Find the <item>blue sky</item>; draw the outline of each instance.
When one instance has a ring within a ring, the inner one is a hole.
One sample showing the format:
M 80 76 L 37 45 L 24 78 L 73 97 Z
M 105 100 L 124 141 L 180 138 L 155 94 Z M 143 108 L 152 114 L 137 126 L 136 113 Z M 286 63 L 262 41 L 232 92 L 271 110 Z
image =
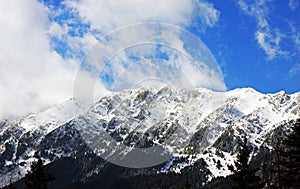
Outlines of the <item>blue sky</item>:
M 272 93 L 284 90 L 290 93 L 299 91 L 300 87 L 300 26 L 300 20 L 299 1 L 295 0 L 285 1 L 279 1 L 261 0 L 256 2 L 250 1 L 242 1 L 227 0 L 223 1 L 205 1 L 218 12 L 218 17 L 210 27 L 201 16 L 193 16 L 199 14 L 196 12 L 191 17 L 191 23 L 187 24 L 183 23 L 176 23 L 181 27 L 189 31 L 201 39 L 213 53 L 219 64 L 223 73 L 225 83 L 228 89 L 233 89 L 239 87 L 252 87 L 261 92 L 266 93 Z M 54 10 L 63 9 L 62 13 L 57 16 L 49 15 L 50 20 L 56 21 L 57 23 L 64 24 L 73 19 L 72 24 L 68 24 L 69 30 L 67 35 L 81 37 L 86 33 L 94 33 L 98 38 L 107 33 L 100 28 L 94 29 L 91 26 L 90 21 L 82 19 L 79 12 L 73 9 L 69 8 L 63 3 L 58 3 L 58 1 L 45 1 L 44 4 Z M 56 51 L 63 56 L 67 58 L 72 58 L 78 55 L 78 49 L 69 48 L 67 43 L 54 37 L 51 42 Z M 111 12 L 112 16 L 119 13 Z M 159 16 L 154 21 L 160 21 Z M 261 31 L 261 38 L 257 37 Z M 164 17 L 161 21 L 166 22 Z M 265 21 L 267 24 L 260 23 Z M 194 11 L 202 11 L 195 9 Z M 84 52 L 80 55 L 84 56 Z
M 151 22 L 165 23 L 180 27 L 194 35 L 204 43 L 214 56 L 221 70 L 227 90 L 244 87 L 251 87 L 263 93 L 273 93 L 283 90 L 289 93 L 299 92 L 300 85 L 300 0 L 259 0 L 255 1 L 245 0 L 175 0 L 81 0 L 75 1 L 67 0 L 63 1 L 53 0 L 11 0 L 0 3 L 0 62 L 1 66 L 0 91 L 0 115 L 21 114 L 39 110 L 50 105 L 56 104 L 72 97 L 74 82 L 79 65 L 102 37 L 119 28 L 138 23 Z M 165 37 L 179 45 L 183 42 L 180 36 L 166 34 Z M 174 60 L 165 54 L 168 50 L 162 48 L 157 58 L 163 60 Z M 140 33 L 136 34 L 133 32 L 123 35 L 131 40 L 142 37 Z M 129 60 L 139 61 L 133 56 L 123 57 L 122 53 L 115 60 Z M 112 78 L 108 75 L 102 78 L 107 78 L 107 83 L 112 82 Z M 210 82 L 215 82 L 219 78 L 212 78 Z M 189 52 L 183 46 L 182 51 Z M 186 75 L 194 75 L 190 69 L 191 73 Z M 111 66 L 112 71 L 115 66 Z
M 219 24 L 216 28 L 212 28 L 205 34 L 200 36 L 214 53 L 222 67 L 223 73 L 225 73 L 225 83 L 229 89 L 250 86 L 264 93 L 275 92 L 283 90 L 292 93 L 300 90 L 300 69 L 299 64 L 300 60 L 299 43 L 300 18 L 299 1 L 290 1 L 295 3 L 295 7 L 291 7 L 288 1 L 266 1 L 261 5 L 257 5 L 250 0 L 248 6 L 258 12 L 254 15 L 243 10 L 238 4 L 233 1 L 215 1 L 214 5 L 220 12 Z M 258 31 L 262 31 L 267 34 L 271 35 L 270 39 L 265 39 L 268 46 L 275 49 L 274 55 L 267 51 L 255 36 Z M 263 27 L 259 26 L 258 19 L 264 19 L 268 22 L 268 26 Z M 280 39 L 278 46 L 272 43 L 273 38 L 277 38 L 277 34 Z M 258 4 L 265 1 L 257 1 Z M 219 50 L 222 54 L 218 56 Z

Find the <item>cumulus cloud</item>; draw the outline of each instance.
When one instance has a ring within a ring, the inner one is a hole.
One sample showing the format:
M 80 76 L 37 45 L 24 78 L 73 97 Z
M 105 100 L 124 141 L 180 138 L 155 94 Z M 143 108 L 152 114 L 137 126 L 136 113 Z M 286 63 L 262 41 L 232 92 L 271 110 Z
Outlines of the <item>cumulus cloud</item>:
M 180 88 L 203 87 L 218 90 L 225 90 L 226 88 L 219 68 L 212 55 L 205 45 L 197 38 L 185 31 L 176 27 L 166 24 L 148 23 L 146 24 L 138 24 L 123 28 L 112 33 L 108 37 L 101 39 L 95 48 L 91 51 L 83 62 L 82 67 L 97 72 L 94 74 L 99 74 L 110 90 L 119 91 L 127 88 L 131 88 L 141 81 L 147 80 L 148 77 L 157 79 L 164 83 L 169 83 Z
M 73 9 L 77 10 L 82 20 L 87 23 L 91 23 L 91 29 L 98 32 L 99 43 L 88 54 L 83 63 L 83 68 L 97 70 L 100 74 L 105 86 L 111 90 L 121 90 L 135 86 L 141 81 L 147 80 L 147 77 L 159 79 L 152 83 L 164 82 L 169 83 L 185 83 L 189 78 L 195 87 L 208 87 L 207 83 L 211 83 L 210 87 L 214 89 L 222 90 L 226 89 L 222 76 L 217 70 L 211 70 L 213 66 L 209 65 L 206 70 L 199 74 L 194 67 L 188 67 L 190 62 L 185 61 L 179 56 L 173 58 L 174 52 L 179 51 L 184 54 L 188 54 L 182 34 L 176 27 L 189 27 L 196 18 L 200 23 L 203 32 L 208 27 L 212 27 L 216 25 L 220 15 L 219 11 L 214 8 L 213 4 L 204 1 L 188 0 L 179 0 L 175 2 L 170 0 L 159 1 L 159 0 L 146 1 L 126 0 L 115 0 L 106 2 L 93 0 L 85 0 L 77 2 L 69 1 L 66 4 Z M 167 60 L 157 60 L 162 58 L 161 54 L 157 54 L 157 46 L 148 44 L 162 44 L 176 49 L 162 51 L 169 59 Z M 176 69 L 176 65 L 186 70 L 187 77 L 183 77 L 174 78 L 175 74 L 180 75 Z M 167 23 L 175 26 L 165 27 L 160 28 L 161 25 L 149 24 L 145 23 L 155 23 L 155 21 L 162 23 Z M 138 63 L 133 63 L 132 58 L 140 60 Z M 102 38 L 103 34 L 108 34 L 108 37 Z M 200 53 L 199 47 L 194 53 Z M 206 64 L 212 64 L 208 60 Z M 208 78 L 210 81 L 203 81 Z M 190 41 L 190 43 L 195 43 L 195 41 Z M 170 27 L 174 27 L 173 31 Z
M 178 0 L 174 2 L 173 0 L 118 0 L 103 1 L 93 0 L 84 0 L 76 2 L 70 1 L 67 4 L 71 7 L 75 8 L 86 22 L 90 22 L 93 28 L 98 29 L 106 33 L 123 26 L 138 23 L 136 22 L 157 21 L 176 25 L 189 26 L 192 22 L 192 18 L 196 17 L 202 22 L 203 26 L 207 26 L 211 27 L 215 25 L 219 17 L 219 11 L 214 8 L 212 4 L 205 1 L 189 0 Z
M 52 36 L 57 37 L 59 39 L 61 39 L 63 35 L 66 35 L 68 31 L 68 26 L 65 24 L 61 25 L 56 22 L 52 22 L 50 25 L 49 29 L 48 30 L 48 34 Z
M 41 3 L 36 0 L 26 0 L 22 1 L 12 0 L 1 2 L 0 11 L 0 51 L 1 74 L 0 83 L 0 116 L 19 115 L 34 111 L 39 111 L 43 108 L 56 104 L 71 97 L 73 93 L 73 87 L 77 69 L 81 60 L 104 35 L 120 27 L 140 22 L 155 21 L 163 22 L 183 27 L 191 25 L 194 19 L 198 19 L 204 32 L 206 27 L 212 27 L 217 24 L 220 13 L 212 4 L 206 1 L 190 0 L 179 0 L 175 2 L 171 0 L 115 0 L 107 1 L 89 0 L 61 2 L 59 7 L 51 6 L 47 0 Z M 122 40 L 131 39 L 139 40 L 141 33 L 132 31 L 121 36 Z M 171 35 L 165 34 L 164 37 L 168 38 L 172 37 L 171 41 L 184 50 L 180 35 Z M 106 92 L 104 84 L 97 84 L 101 89 L 94 91 L 96 94 Z M 105 51 L 110 52 L 115 44 L 109 44 L 113 47 L 106 46 Z M 146 29 L 143 33 L 143 37 L 148 37 Z M 129 60 L 127 56 L 123 61 Z
M 219 19 L 220 13 L 217 9 L 214 8 L 213 4 L 205 2 L 201 1 L 203 2 L 198 3 L 196 7 L 198 10 L 197 16 L 199 16 L 201 18 L 203 26 L 204 25 L 208 25 L 206 26 L 212 27 L 216 24 Z
M 47 29 L 48 19 L 44 6 L 33 0 L 26 0 L 22 1 L 14 0 L 9 1 L 2 1 L 0 8 L 0 24 L 1 28 L 0 35 L 0 62 L 1 66 L 0 73 L 0 116 L 19 115 L 33 111 L 39 110 L 44 107 L 63 101 L 72 96 L 72 86 L 75 69 L 75 64 L 71 61 L 65 61 L 49 46 L 49 42 L 47 34 Z M 61 29 L 55 29 L 59 35 Z

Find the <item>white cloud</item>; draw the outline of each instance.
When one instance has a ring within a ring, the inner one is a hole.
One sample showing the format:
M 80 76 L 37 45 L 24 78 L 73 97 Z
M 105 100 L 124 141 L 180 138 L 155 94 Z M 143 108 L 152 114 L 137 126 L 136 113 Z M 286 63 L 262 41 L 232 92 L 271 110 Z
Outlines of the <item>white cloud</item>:
M 77 67 L 75 62 L 76 60 L 65 59 L 59 53 L 55 51 L 51 45 L 51 38 L 54 37 L 69 46 L 59 46 L 72 53 L 75 51 L 87 52 L 93 45 L 97 43 L 97 38 L 111 31 L 123 26 L 147 21 L 156 21 L 163 22 L 180 26 L 189 26 L 195 18 L 200 20 L 204 28 L 216 26 L 219 16 L 219 11 L 215 9 L 213 5 L 205 1 L 191 0 L 178 0 L 175 2 L 171 0 L 113 0 L 109 1 L 99 0 L 84 0 L 76 2 L 70 1 L 66 1 L 66 7 L 62 7 L 55 10 L 49 7 L 46 7 L 36 0 L 13 0 L 9 1 L 1 1 L 0 10 L 0 60 L 1 68 L 0 72 L 1 76 L 0 81 L 0 116 L 19 115 L 34 111 L 39 111 L 43 108 L 60 102 L 66 99 L 73 96 L 73 86 Z M 76 26 L 77 22 L 79 18 L 71 16 L 62 22 L 50 21 L 47 16 L 53 17 L 65 14 L 64 11 L 78 12 L 83 22 L 91 24 L 91 28 L 79 35 L 80 25 Z M 140 34 L 133 31 L 119 36 L 123 41 L 127 39 L 139 39 Z M 172 42 L 181 45 L 180 36 L 176 36 L 165 34 L 166 38 L 173 37 Z M 147 31 L 144 31 L 142 38 L 147 38 Z M 114 47 L 105 47 L 108 53 Z M 100 89 L 97 91 L 103 91 L 103 85 L 99 83 Z M 73 31 L 76 35 L 71 35 L 69 31 Z M 74 24 L 72 29 L 69 24 Z M 100 93 L 95 90 L 95 94 Z
M 200 4 L 199 2 L 197 9 L 199 9 L 198 12 L 198 16 L 203 20 L 202 23 L 208 25 L 206 26 L 212 27 L 216 24 L 219 18 L 220 14 L 220 12 L 214 8 L 213 4 L 207 3 L 205 3 L 201 2 Z
M 137 80 L 150 76 L 155 76 L 157 67 L 151 65 L 146 72 L 142 72 L 143 68 L 137 65 L 135 71 L 130 69 L 131 67 L 127 68 L 125 64 L 130 62 L 130 58 L 127 57 L 129 52 L 122 52 L 129 48 L 133 49 L 131 45 L 142 42 L 155 42 L 164 43 L 164 41 L 171 42 L 170 46 L 177 47 L 179 51 L 187 54 L 182 40 L 180 34 L 176 29 L 172 30 L 164 29 L 158 31 L 146 27 L 146 25 L 134 25 L 137 27 L 123 28 L 125 26 L 136 24 L 142 22 L 157 21 L 178 26 L 190 26 L 195 18 L 200 23 L 203 32 L 208 27 L 212 27 L 216 25 L 220 15 L 219 11 L 214 8 L 213 4 L 204 1 L 188 0 L 178 0 L 175 2 L 171 0 L 146 0 L 142 1 L 130 0 L 116 0 L 108 1 L 85 0 L 77 2 L 70 1 L 66 4 L 72 8 L 76 9 L 83 20 L 91 24 L 91 28 L 98 31 L 102 34 L 109 33 L 109 44 L 105 39 L 97 44 L 99 49 L 95 52 L 90 52 L 92 56 L 88 57 L 88 61 L 96 70 L 101 71 L 103 66 L 100 62 L 104 62 L 105 57 L 101 57 L 97 52 L 101 51 L 104 56 L 114 56 L 113 61 L 109 62 L 110 66 L 105 68 L 105 72 L 114 78 L 121 77 L 124 79 L 119 78 L 122 82 L 115 85 L 117 89 L 134 85 Z M 212 73 L 203 73 L 203 77 L 211 79 L 218 84 L 212 86 L 221 90 L 225 88 L 222 77 L 212 79 Z M 149 53 L 155 56 L 155 49 L 145 45 L 138 47 L 138 51 L 134 52 L 142 56 Z M 196 77 L 192 79 L 196 86 L 204 86 L 203 81 L 199 82 L 199 76 L 193 75 L 195 69 L 190 69 L 188 75 Z M 164 81 L 169 75 L 163 75 L 169 72 L 160 68 L 161 73 Z M 146 60 L 144 66 L 150 65 Z M 169 82 L 174 82 L 174 79 L 170 78 Z M 154 35 L 158 39 L 153 39 Z M 121 73 L 122 77 L 117 75 Z M 171 64 L 175 65 L 175 61 Z M 155 32 L 160 33 L 155 35 Z M 168 52 L 168 55 L 172 54 Z
M 198 39 L 192 35 L 176 27 L 164 24 L 155 24 L 138 24 L 123 28 L 112 33 L 106 38 L 101 39 L 97 45 L 89 54 L 84 62 L 88 68 L 93 67 L 96 72 L 102 73 L 102 76 L 108 76 L 112 82 L 107 84 L 108 88 L 115 91 L 123 90 L 134 86 L 138 83 L 148 78 L 155 78 L 163 82 L 172 84 L 178 88 L 203 87 L 218 90 L 225 90 L 226 88 L 222 76 L 214 59 L 205 45 Z M 129 57 L 136 57 L 132 59 Z
M 273 59 L 277 56 L 280 55 L 284 55 L 285 53 L 281 50 L 280 49 L 279 45 L 281 38 L 279 34 L 274 34 L 277 36 L 274 36 L 270 33 L 267 32 L 257 31 L 255 36 L 260 46 L 265 52 L 268 56 L 269 59 Z
M 295 44 L 297 48 L 298 52 L 300 52 L 300 32 L 295 33 L 293 36 L 292 34 L 292 39 Z
M 300 76 L 300 64 L 295 64 L 294 67 L 293 67 L 289 70 L 288 75 L 289 77 L 293 77 L 297 75 L 298 76 Z
M 52 22 L 48 30 L 48 34 L 52 36 L 54 36 L 60 39 L 61 39 L 63 35 L 67 34 L 68 30 L 68 26 L 65 24 L 62 26 L 60 25 L 56 22 Z
M 299 0 L 290 0 L 289 2 L 289 6 L 292 11 L 293 11 L 298 8 L 299 4 Z
M 75 62 L 63 60 L 49 45 L 49 40 L 47 34 L 47 30 L 49 21 L 46 12 L 46 8 L 34 0 L 22 0 L 24 1 L 13 0 L 9 1 L 1 1 L 0 12 L 0 62 L 1 66 L 0 75 L 0 116 L 19 115 L 30 112 L 39 110 L 44 107 L 63 101 L 72 96 L 73 81 L 75 73 Z M 52 30 L 59 35 L 64 31 L 60 28 L 53 25 Z
M 138 23 L 136 22 L 153 21 L 158 21 L 176 25 L 187 26 L 191 24 L 193 17 L 199 17 L 205 26 L 212 27 L 217 23 L 219 16 L 219 11 L 214 8 L 213 5 L 205 1 L 189 0 L 178 0 L 176 1 L 170 0 L 112 0 L 108 1 L 100 0 L 84 0 L 77 2 L 69 1 L 67 4 L 71 7 L 77 9 L 81 17 L 86 21 L 91 23 L 92 28 L 101 30 L 106 33 L 123 26 Z
M 237 3 L 241 10 L 246 14 L 254 18 L 257 24 L 257 26 L 255 34 L 255 38 L 260 48 L 262 48 L 266 54 L 269 60 L 270 59 L 271 60 L 278 56 L 287 54 L 287 52 L 282 49 L 280 44 L 283 37 L 285 37 L 280 31 L 278 28 L 274 28 L 269 24 L 268 19 L 268 18 L 270 11 L 268 7 L 268 3 L 272 1 L 270 0 L 260 0 L 252 2 L 249 2 L 245 0 L 237 0 Z

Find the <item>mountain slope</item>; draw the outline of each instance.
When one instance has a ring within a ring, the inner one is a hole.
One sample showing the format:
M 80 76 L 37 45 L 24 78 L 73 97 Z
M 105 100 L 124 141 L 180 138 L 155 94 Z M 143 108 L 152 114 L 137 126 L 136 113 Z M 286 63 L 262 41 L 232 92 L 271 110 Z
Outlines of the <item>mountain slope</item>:
M 113 166 L 102 159 L 104 158 L 121 164 L 125 163 L 118 160 L 132 158 L 130 154 L 132 149 L 162 146 L 163 151 L 168 152 L 166 162 L 155 161 L 148 164 L 139 164 L 133 161 L 135 165 L 148 165 L 156 163 L 160 164 L 152 168 L 138 170 L 113 168 L 119 170 L 118 174 L 128 177 L 136 175 L 164 173 L 186 173 L 189 167 L 194 167 L 199 174 L 197 186 L 208 182 L 216 177 L 225 176 L 232 174 L 229 167 L 234 165 L 235 157 L 241 143 L 241 138 L 246 135 L 253 153 L 252 158 L 253 162 L 258 161 L 257 158 L 271 151 L 272 142 L 278 135 L 288 132 L 293 120 L 300 117 L 300 92 L 291 95 L 281 92 L 274 94 L 262 94 L 250 88 L 237 89 L 226 92 L 215 92 L 205 89 L 196 89 L 192 91 L 175 91 L 166 87 L 161 89 L 151 88 L 134 89 L 108 95 L 95 102 L 88 111 L 74 118 L 73 111 L 73 98 L 67 101 L 42 112 L 28 115 L 16 122 L 0 121 L 0 187 L 8 184 L 9 180 L 16 181 L 23 177 L 32 162 L 38 157 L 42 157 L 52 168 L 63 162 L 75 161 L 77 164 L 64 180 L 58 180 L 54 187 L 61 186 L 69 182 L 86 181 L 112 170 L 105 167 Z

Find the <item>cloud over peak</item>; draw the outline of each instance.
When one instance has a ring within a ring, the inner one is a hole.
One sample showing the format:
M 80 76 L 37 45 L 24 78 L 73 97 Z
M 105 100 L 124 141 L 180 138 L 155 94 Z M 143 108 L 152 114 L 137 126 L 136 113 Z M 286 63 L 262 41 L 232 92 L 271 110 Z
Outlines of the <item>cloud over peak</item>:
M 212 28 L 217 22 L 219 17 L 219 11 L 215 9 L 213 5 L 205 1 L 191 0 L 178 0 L 175 2 L 172 0 L 117 0 L 106 1 L 84 0 L 77 2 L 73 2 L 69 1 L 67 4 L 78 11 L 81 17 L 86 21 L 91 23 L 92 27 L 105 32 L 110 32 L 110 31 L 126 25 L 134 24 L 138 22 L 153 21 L 165 22 L 166 23 L 183 26 L 188 26 L 191 24 L 193 17 L 198 17 L 202 24 Z
M 113 0 L 107 1 L 101 0 L 63 1 L 52 5 L 51 1 L 23 0 L 21 1 L 15 0 L 9 1 L 2 1 L 0 8 L 0 23 L 1 27 L 0 44 L 0 48 L 1 52 L 0 57 L 1 68 L 0 72 L 1 76 L 0 81 L 0 116 L 15 115 L 22 115 L 29 112 L 38 111 L 42 108 L 61 102 L 73 95 L 73 87 L 76 70 L 85 54 L 97 41 L 101 37 L 111 31 L 121 27 L 139 22 L 156 21 L 172 24 L 183 27 L 188 26 L 192 23 L 194 18 L 199 18 L 203 27 L 212 27 L 217 24 L 219 17 L 219 11 L 214 8 L 214 6 L 206 1 L 190 0 L 162 0 Z
M 63 100 L 71 96 L 72 80 L 75 69 L 74 65 L 71 61 L 67 63 L 50 47 L 46 29 L 47 30 L 48 18 L 43 5 L 33 0 L 26 0 L 22 1 L 14 0 L 1 2 L 0 11 L 0 23 L 1 27 L 0 36 L 0 61 L 1 65 L 0 90 L 0 116 L 15 115 L 21 115 L 45 107 Z

